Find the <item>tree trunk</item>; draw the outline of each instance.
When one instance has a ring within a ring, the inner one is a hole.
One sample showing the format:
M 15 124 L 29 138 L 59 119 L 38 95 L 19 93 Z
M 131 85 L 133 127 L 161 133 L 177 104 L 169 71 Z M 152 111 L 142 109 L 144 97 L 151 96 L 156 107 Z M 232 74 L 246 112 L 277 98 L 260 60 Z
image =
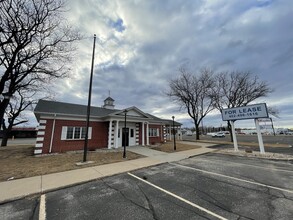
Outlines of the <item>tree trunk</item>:
M 4 131 L 3 129 L 3 135 L 1 143 L 1 147 L 7 146 L 8 138 L 9 132 L 8 134 L 7 130 Z
M 8 139 L 10 134 L 11 134 L 12 126 L 13 128 L 13 123 L 15 119 L 16 118 L 10 118 L 12 119 L 7 121 L 9 121 L 9 124 L 7 128 L 5 125 L 5 120 L 3 120 L 3 125 L 2 123 L 3 129 L 3 137 L 1 142 L 1 146 L 7 146 Z
M 199 125 L 197 124 L 195 124 L 196 134 L 196 140 L 200 140 L 199 133 Z
M 9 99 L 3 99 L 2 103 L 1 101 L 0 104 L 0 121 L 2 127 L 2 122 L 4 118 L 5 111 L 9 103 Z

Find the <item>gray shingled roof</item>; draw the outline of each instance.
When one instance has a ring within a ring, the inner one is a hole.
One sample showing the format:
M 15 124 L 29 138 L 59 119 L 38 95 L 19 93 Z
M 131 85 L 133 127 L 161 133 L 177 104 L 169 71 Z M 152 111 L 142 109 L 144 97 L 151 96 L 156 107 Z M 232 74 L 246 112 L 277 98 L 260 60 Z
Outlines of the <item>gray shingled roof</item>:
M 82 105 L 69 103 L 60 102 L 47 100 L 39 100 L 39 101 L 34 111 L 35 116 L 36 116 L 38 120 L 41 114 L 51 114 L 49 115 L 57 114 L 72 116 L 72 115 L 81 116 L 86 116 L 87 112 L 87 107 L 86 105 Z M 92 105 L 90 115 L 93 117 L 104 117 L 116 112 L 120 112 L 122 110 L 114 109 L 108 109 L 101 107 L 93 107 Z M 172 120 L 168 120 L 159 118 L 153 115 L 146 113 L 145 114 L 149 116 L 150 116 L 150 120 L 167 124 L 172 124 Z M 181 124 L 175 121 L 175 126 L 181 125 Z
M 34 112 L 37 117 L 39 113 L 48 114 L 56 114 L 73 115 L 86 116 L 87 112 L 87 107 L 86 105 L 82 105 L 69 103 L 60 102 L 45 100 L 39 100 L 39 101 L 34 111 Z M 91 116 L 99 117 L 103 117 L 115 112 L 119 111 L 121 110 L 113 109 L 108 109 L 100 107 L 93 107 L 92 105 L 91 110 Z
M 162 119 L 155 116 L 151 114 L 147 113 L 145 114 L 149 115 L 152 119 L 153 117 L 153 120 L 157 122 L 161 122 L 165 124 L 173 125 L 173 120 L 171 119 Z M 174 121 L 174 125 L 179 126 L 183 125 L 182 124 L 178 122 Z

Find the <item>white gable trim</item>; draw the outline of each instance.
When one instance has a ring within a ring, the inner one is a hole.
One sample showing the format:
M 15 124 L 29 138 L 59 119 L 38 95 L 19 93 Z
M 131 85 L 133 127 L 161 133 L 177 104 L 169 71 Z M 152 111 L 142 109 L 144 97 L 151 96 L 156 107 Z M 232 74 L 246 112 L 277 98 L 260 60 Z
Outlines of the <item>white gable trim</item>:
M 149 119 L 153 119 L 145 113 L 136 107 L 134 106 L 123 110 L 118 111 L 107 116 L 124 116 L 125 114 L 125 110 L 127 111 L 127 116 L 140 118 Z

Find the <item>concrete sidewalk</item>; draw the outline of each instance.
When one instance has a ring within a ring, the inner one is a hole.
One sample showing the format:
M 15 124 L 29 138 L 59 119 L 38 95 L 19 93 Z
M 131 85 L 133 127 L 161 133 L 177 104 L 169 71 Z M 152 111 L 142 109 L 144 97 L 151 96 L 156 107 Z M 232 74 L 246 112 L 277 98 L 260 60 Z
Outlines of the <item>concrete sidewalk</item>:
M 201 146 L 200 148 L 172 153 L 167 153 L 158 151 L 145 147 L 137 146 L 128 148 L 127 150 L 133 152 L 146 156 L 147 157 L 143 158 L 115 163 L 84 168 L 68 171 L 27 178 L 20 179 L 4 182 L 0 182 L 0 203 L 6 202 L 25 197 L 25 196 L 47 192 L 77 184 L 83 183 L 100 178 L 134 170 L 163 163 L 177 161 L 188 158 L 192 156 L 198 155 L 214 151 L 216 149 L 205 148 L 208 146 L 213 146 L 214 144 L 199 143 L 191 142 L 183 142 L 186 144 Z

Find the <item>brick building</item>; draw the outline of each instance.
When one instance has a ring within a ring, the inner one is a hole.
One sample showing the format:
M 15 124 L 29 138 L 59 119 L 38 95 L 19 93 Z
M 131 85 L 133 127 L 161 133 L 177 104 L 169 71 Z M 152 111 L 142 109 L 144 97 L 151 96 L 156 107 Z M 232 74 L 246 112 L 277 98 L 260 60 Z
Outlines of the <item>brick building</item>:
M 94 150 L 100 148 L 117 148 L 123 146 L 148 145 L 166 141 L 166 130 L 171 130 L 173 121 L 159 118 L 144 112 L 134 106 L 126 109 L 120 110 L 114 108 L 114 100 L 109 96 L 104 102 L 103 107 L 91 107 L 90 119 L 88 137 L 88 150 Z M 86 129 L 86 124 L 87 106 L 74 104 L 44 100 L 39 100 L 34 112 L 39 123 L 37 136 L 37 140 L 34 153 L 37 154 L 60 153 L 63 152 L 77 150 L 82 150 L 84 146 L 84 141 Z M 175 121 L 175 127 L 178 128 L 182 125 Z M 125 127 L 125 111 L 126 113 L 126 130 Z M 123 135 L 125 130 L 127 135 Z

